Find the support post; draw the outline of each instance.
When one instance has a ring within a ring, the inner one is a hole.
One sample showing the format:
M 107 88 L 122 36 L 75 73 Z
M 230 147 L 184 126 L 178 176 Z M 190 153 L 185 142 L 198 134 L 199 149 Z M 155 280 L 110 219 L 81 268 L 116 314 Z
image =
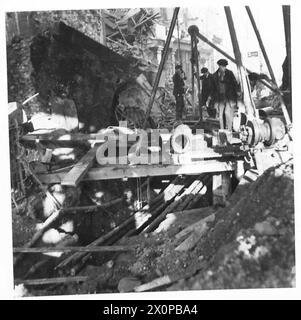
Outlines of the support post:
M 194 112 L 195 112 L 195 98 L 194 77 L 194 72 L 195 72 L 194 68 L 194 64 L 192 63 L 193 59 L 193 38 L 191 35 L 191 78 L 192 94 L 192 104 Z
M 202 121 L 201 102 L 201 95 L 200 80 L 199 63 L 199 59 L 197 45 L 198 41 L 195 33 L 195 29 L 194 26 L 193 26 L 188 29 L 188 31 L 191 37 L 191 55 L 192 75 L 193 95 L 194 97 L 194 77 L 195 77 L 197 81 L 197 85 L 198 95 L 197 93 L 198 98 L 198 102 L 200 114 L 200 121 Z M 194 102 L 193 100 L 193 104 L 194 106 Z
M 212 187 L 213 205 L 218 205 L 225 206 L 226 202 L 230 195 L 231 191 L 231 174 L 229 173 L 221 173 L 213 175 L 212 180 Z
M 156 51 L 157 59 L 157 63 L 160 64 L 162 56 L 162 52 L 163 48 L 162 46 L 158 46 Z
M 235 29 L 230 7 L 226 6 L 224 8 L 230 33 L 233 50 L 238 69 L 240 80 L 241 89 L 243 96 L 243 101 L 246 107 L 246 110 L 249 117 L 257 117 L 257 112 L 255 106 L 251 97 L 251 93 L 249 81 L 248 82 L 246 71 L 243 65 L 241 53 Z
M 258 29 L 254 18 L 250 8 L 251 7 L 247 6 L 245 7 L 247 12 L 253 28 L 255 33 L 260 47 L 266 63 L 270 76 L 275 85 L 277 85 L 275 75 L 271 66 L 270 61 L 268 57 L 267 53 L 260 34 Z
M 275 76 L 268 57 L 260 34 L 250 8 L 246 5 L 246 9 L 248 13 L 250 19 L 259 44 L 260 48 L 262 52 L 272 80 L 274 82 L 276 89 L 276 91 L 280 98 L 282 111 L 285 119 L 286 124 L 288 131 L 291 129 L 292 124 L 286 107 L 284 103 L 282 95 L 276 81 Z
M 144 129 L 146 129 L 148 119 L 150 115 L 152 107 L 156 94 L 158 86 L 163 69 L 168 53 L 172 35 L 173 35 L 174 28 L 177 20 L 178 14 L 180 7 L 175 7 L 171 23 L 167 37 L 166 42 L 163 49 L 162 58 L 160 62 L 157 74 L 155 80 L 153 88 L 149 102 L 143 126 Z
M 284 26 L 285 31 L 286 49 L 287 57 L 288 61 L 289 75 L 289 87 L 291 90 L 291 30 L 290 11 L 290 5 L 283 5 L 282 8 L 283 12 Z

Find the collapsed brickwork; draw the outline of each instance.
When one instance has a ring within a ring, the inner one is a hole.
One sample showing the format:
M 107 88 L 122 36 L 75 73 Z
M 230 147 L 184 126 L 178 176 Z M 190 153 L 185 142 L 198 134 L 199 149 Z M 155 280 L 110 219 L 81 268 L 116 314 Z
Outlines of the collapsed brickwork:
M 7 25 L 8 35 L 7 39 L 8 87 L 8 95 L 9 101 L 16 101 L 21 103 L 38 92 L 38 96 L 24 106 L 27 115 L 31 116 L 39 112 L 51 112 L 51 105 L 54 98 L 62 94 L 69 99 L 73 100 L 77 109 L 80 125 L 83 132 L 93 132 L 116 123 L 115 108 L 118 103 L 118 95 L 122 90 L 126 90 L 125 84 L 130 83 L 131 87 L 135 85 L 141 97 L 138 107 L 142 104 L 146 110 L 148 100 L 135 80 L 143 72 L 148 82 L 152 82 L 154 78 L 154 66 L 150 65 L 145 59 L 129 56 L 117 56 L 115 52 L 110 50 L 101 44 L 103 42 L 102 33 L 101 14 L 100 10 L 88 10 L 86 11 L 64 11 L 20 13 L 19 18 L 23 32 L 14 35 L 14 21 L 11 15 L 7 15 Z M 60 36 L 59 21 L 72 29 L 66 32 L 75 32 L 76 43 L 66 42 L 66 38 Z

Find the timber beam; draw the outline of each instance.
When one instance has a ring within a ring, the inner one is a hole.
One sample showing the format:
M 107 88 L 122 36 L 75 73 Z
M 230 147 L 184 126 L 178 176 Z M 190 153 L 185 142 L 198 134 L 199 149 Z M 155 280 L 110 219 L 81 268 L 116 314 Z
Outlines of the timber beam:
M 85 181 L 109 180 L 114 179 L 133 178 L 153 176 L 180 175 L 199 175 L 203 173 L 211 173 L 220 172 L 235 171 L 239 162 L 244 160 L 231 160 L 227 161 L 215 160 L 204 160 L 200 161 L 195 161 L 191 163 L 178 165 L 174 164 L 166 165 L 110 165 L 92 168 L 87 172 L 83 179 Z M 39 174 L 40 181 L 45 184 L 50 184 L 61 183 L 68 171 L 67 170 L 55 173 Z

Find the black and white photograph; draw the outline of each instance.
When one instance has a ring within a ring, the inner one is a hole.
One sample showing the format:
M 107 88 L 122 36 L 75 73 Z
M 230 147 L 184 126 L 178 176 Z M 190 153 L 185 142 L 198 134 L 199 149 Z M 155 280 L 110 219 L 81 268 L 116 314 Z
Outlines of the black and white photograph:
M 5 12 L 5 35 L 2 46 L 6 48 L 6 83 L 7 101 L 2 103 L 2 109 L 7 108 L 7 130 L 1 130 L 7 137 L 7 150 L 2 149 L 3 154 L 9 154 L 9 178 L 1 182 L 9 184 L 11 208 L 2 213 L 9 217 L 12 241 L 13 293 L 15 298 L 57 296 L 159 292 L 207 290 L 296 288 L 293 124 L 292 73 L 297 72 L 292 66 L 292 32 L 291 21 L 293 6 L 277 2 L 223 4 L 216 2 L 177 6 L 145 7 L 142 0 L 141 7 L 110 7 L 101 2 L 89 9 L 21 10 Z

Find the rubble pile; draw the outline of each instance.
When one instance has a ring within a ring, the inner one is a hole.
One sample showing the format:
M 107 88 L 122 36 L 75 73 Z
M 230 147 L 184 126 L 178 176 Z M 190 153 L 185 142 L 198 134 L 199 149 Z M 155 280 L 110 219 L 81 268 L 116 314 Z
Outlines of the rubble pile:
M 8 97 L 9 102 L 13 101 L 17 101 L 22 104 L 26 99 L 32 96 L 37 93 L 34 82 L 33 75 L 34 69 L 32 65 L 31 60 L 30 46 L 32 42 L 32 39 L 23 39 L 19 37 L 15 37 L 12 42 L 7 48 L 7 61 Z M 26 112 L 29 116 L 40 110 L 40 105 L 37 101 L 37 99 L 34 99 L 28 104 L 24 106 Z
M 102 36 L 103 31 L 102 26 L 102 21 L 101 10 L 66 10 L 62 11 L 39 11 L 31 12 L 30 18 L 33 22 L 33 29 L 35 33 L 40 33 L 42 34 L 46 32 L 53 32 L 55 27 L 55 23 L 62 21 L 68 25 L 78 30 L 87 36 L 93 39 L 98 42 L 102 42 L 103 39 Z
M 278 167 L 267 170 L 262 176 L 240 195 L 240 199 L 237 203 L 233 202 L 226 208 L 217 214 L 217 219 L 206 236 L 195 249 L 196 256 L 210 261 L 209 266 L 190 279 L 168 289 L 215 289 L 260 288 L 293 287 L 295 283 L 295 248 L 294 225 L 294 199 L 293 164 L 289 162 Z
M 131 56 L 150 64 L 151 51 L 147 47 L 148 38 L 155 35 L 152 28 L 159 15 L 159 12 L 153 9 L 137 8 L 135 9 L 113 9 L 103 10 L 103 18 L 105 23 L 107 44 L 109 48 L 122 55 L 127 56 Z M 154 69 L 157 66 L 153 66 Z

